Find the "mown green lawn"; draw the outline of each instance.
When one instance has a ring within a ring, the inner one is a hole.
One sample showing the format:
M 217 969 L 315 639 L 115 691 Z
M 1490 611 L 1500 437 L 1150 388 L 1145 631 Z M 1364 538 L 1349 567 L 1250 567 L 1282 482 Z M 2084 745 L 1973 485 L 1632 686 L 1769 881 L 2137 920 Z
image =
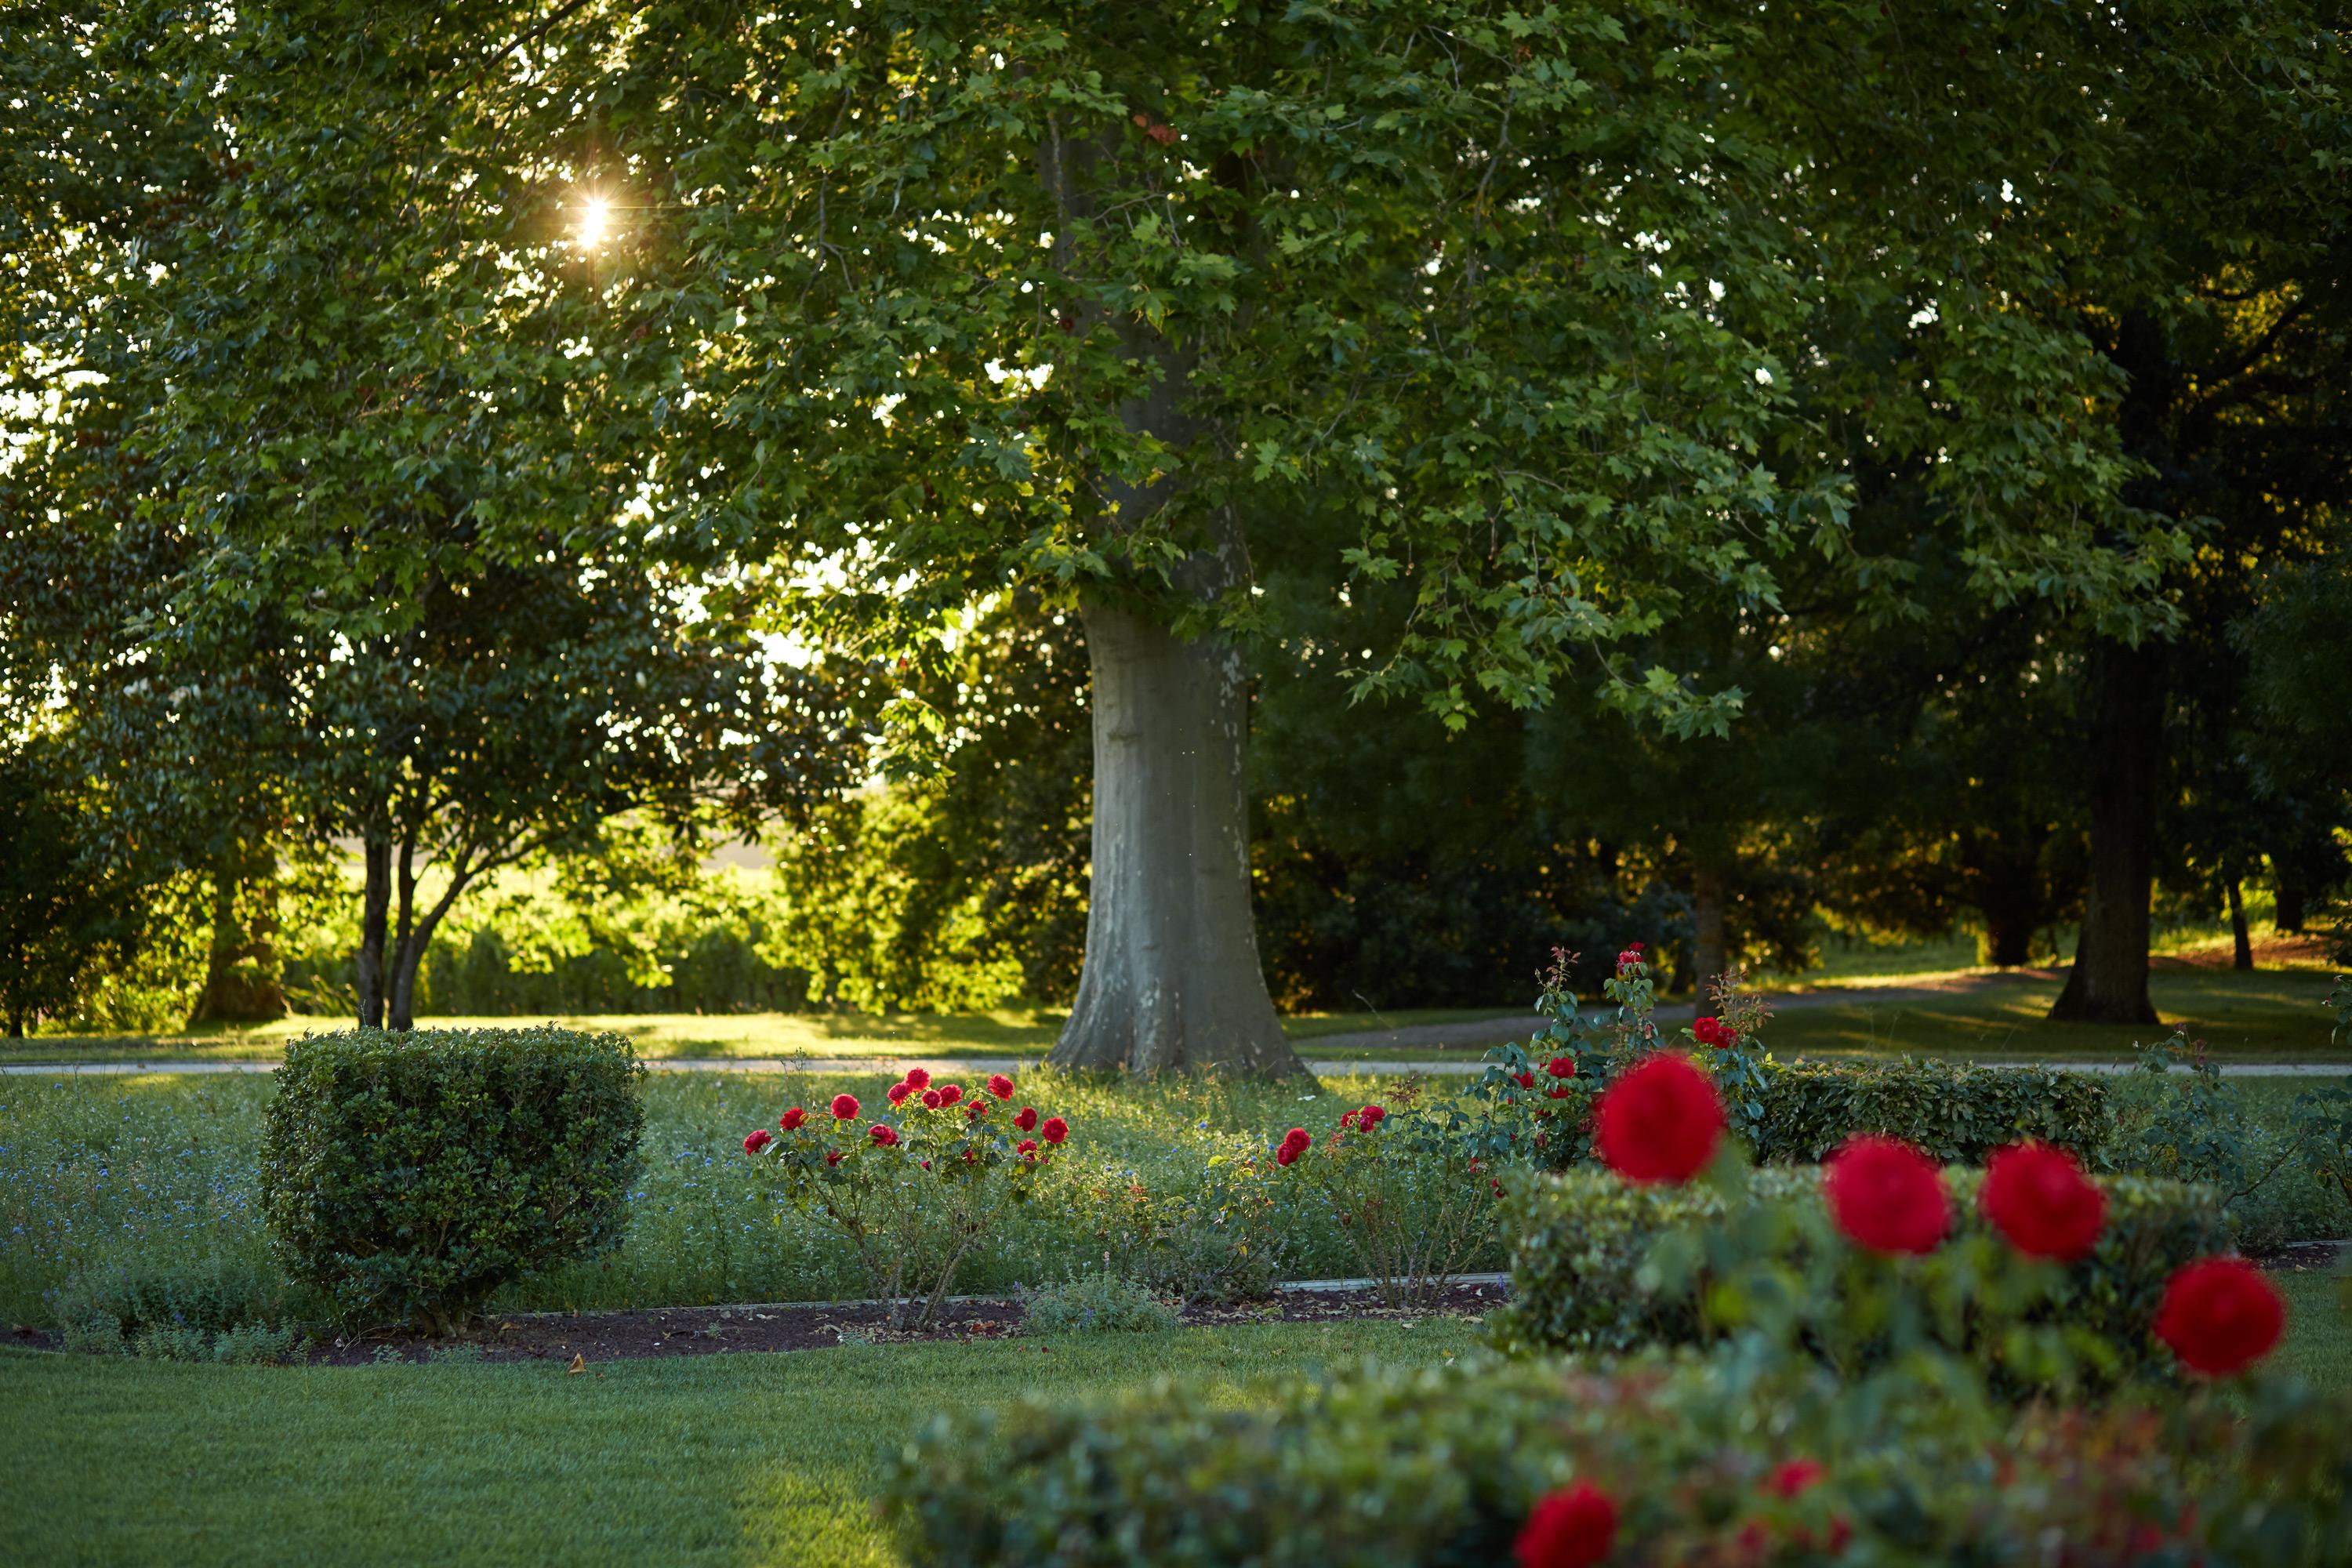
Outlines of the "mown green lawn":
M 1427 1319 L 1412 1323 L 1271 1324 L 1158 1334 L 894 1346 L 607 1363 L 573 1377 L 557 1366 L 391 1365 L 350 1369 L 221 1367 L 0 1352 L 1 1562 L 46 1564 L 450 1563 L 861 1564 L 900 1561 L 875 1504 L 883 1447 L 943 1409 L 1000 1405 L 1024 1394 L 1091 1400 L 1166 1376 L 1222 1388 L 1238 1405 L 1256 1379 L 1364 1358 L 1425 1363 L 1474 1352 L 1475 1327 L 1462 1319 Z M 2293 1311 L 2279 1368 L 2326 1387 L 2352 1388 L 2352 1338 L 2341 1279 L 2310 1272 L 2281 1276 Z
M 1361 1358 L 1427 1363 L 1469 1350 L 1474 1329 L 1463 1319 L 1428 1319 L 1412 1323 L 1272 1324 L 1151 1335 L 1074 1337 L 609 1363 L 572 1377 L 558 1365 L 242 1369 L 0 1351 L 0 1563 L 50 1565 L 324 1563 L 862 1564 L 900 1561 L 874 1508 L 882 1448 L 940 1410 L 1003 1404 L 1025 1394 L 1085 1400 L 1167 1376 L 1231 1389 L 1237 1403 L 1251 1380 Z
M 565 1016 L 552 1020 L 566 1026 L 618 1032 L 631 1038 L 647 1059 L 684 1058 L 929 1058 L 943 1056 L 1037 1058 L 1052 1047 L 1066 1016 L 1055 1009 L 1011 1008 L 954 1015 L 895 1014 L 603 1015 Z M 349 1027 L 346 1018 L 295 1016 L 269 1025 L 241 1028 L 213 1025 L 184 1032 L 132 1036 L 38 1034 L 21 1039 L 0 1039 L 0 1062 L 86 1062 L 275 1061 L 291 1038 Z M 1416 1025 L 1478 1020 L 1523 1012 L 1524 1008 L 1498 1007 L 1486 1009 L 1432 1009 L 1300 1015 L 1284 1020 L 1285 1034 L 1306 1048 L 1319 1037 Z M 503 1017 L 435 1017 L 422 1021 L 436 1027 L 503 1026 L 546 1020 Z

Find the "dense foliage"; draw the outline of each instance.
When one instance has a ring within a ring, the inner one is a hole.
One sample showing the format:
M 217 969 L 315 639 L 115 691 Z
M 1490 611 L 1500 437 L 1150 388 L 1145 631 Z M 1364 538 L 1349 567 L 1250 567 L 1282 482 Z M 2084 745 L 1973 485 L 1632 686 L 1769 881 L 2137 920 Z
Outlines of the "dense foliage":
M 538 1272 L 614 1249 L 626 1230 L 628 1188 L 638 1171 L 645 1117 L 636 1089 L 642 1070 L 625 1039 L 542 1028 L 389 1034 L 376 1030 L 307 1037 L 289 1046 L 266 1119 L 259 1165 L 260 1205 L 276 1261 L 347 1323 L 413 1322 L 446 1331 L 499 1289 Z

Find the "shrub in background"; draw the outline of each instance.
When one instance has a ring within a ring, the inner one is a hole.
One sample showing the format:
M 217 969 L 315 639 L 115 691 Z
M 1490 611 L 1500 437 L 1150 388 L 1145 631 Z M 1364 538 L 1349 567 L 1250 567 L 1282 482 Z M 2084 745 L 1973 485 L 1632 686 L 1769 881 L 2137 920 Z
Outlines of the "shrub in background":
M 1036 1334 L 1075 1332 L 1149 1332 L 1171 1331 L 1179 1326 L 1179 1312 L 1142 1282 L 1097 1271 L 1024 1292 L 1024 1331 Z
M 282 1359 L 302 1342 L 284 1281 L 242 1258 L 215 1256 L 109 1263 L 79 1273 L 50 1294 L 49 1304 L 69 1351 L 112 1354 L 127 1353 L 164 1359 L 254 1361 Z
M 636 1089 L 643 1070 L 625 1038 L 548 1028 L 362 1032 L 305 1037 L 289 1047 L 265 1120 L 261 1173 L 262 1205 L 274 1254 L 295 1279 L 316 1289 L 340 1319 L 352 1323 L 402 1322 L 446 1332 L 501 1288 L 551 1266 L 610 1251 L 620 1241 L 645 1120 Z
M 2042 1067 L 2000 1067 L 1906 1058 L 1885 1062 L 1768 1064 L 1764 1075 L 1763 1114 L 1754 1136 L 1756 1158 L 1764 1163 L 1811 1163 L 1820 1160 L 1856 1132 L 1902 1138 L 1945 1163 L 1979 1165 L 1995 1150 L 2027 1137 L 2049 1142 L 2086 1160 L 2095 1159 L 2106 1141 L 2109 1126 L 2108 1085 L 2095 1075 Z
M 1271 1296 L 1286 1261 L 1286 1234 L 1278 1220 L 1277 1190 L 1270 1179 L 1278 1171 L 1250 1139 L 1223 1139 L 1199 1171 L 1150 1185 L 1133 1170 L 1103 1169 L 1070 1183 L 1075 1215 L 1105 1268 L 1181 1301 L 1224 1306 Z

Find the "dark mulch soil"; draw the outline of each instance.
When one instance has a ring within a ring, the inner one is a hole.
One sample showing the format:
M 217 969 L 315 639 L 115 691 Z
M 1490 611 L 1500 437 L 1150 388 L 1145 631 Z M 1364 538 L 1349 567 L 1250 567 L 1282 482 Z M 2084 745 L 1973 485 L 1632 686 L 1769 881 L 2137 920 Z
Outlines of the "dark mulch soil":
M 1021 1332 L 1024 1309 L 1015 1298 L 963 1300 L 942 1305 L 940 1321 L 924 1330 L 891 1330 L 887 1308 L 862 1304 L 787 1304 L 502 1317 L 478 1325 L 460 1340 L 434 1340 L 395 1335 L 313 1343 L 309 1357 L 315 1363 L 351 1365 L 390 1360 L 466 1359 L 497 1362 L 582 1360 L 583 1366 L 614 1360 L 743 1352 L 798 1351 L 856 1343 L 1004 1338 Z M 1481 1315 L 1502 1300 L 1501 1286 L 1458 1286 L 1434 1305 L 1411 1311 L 1384 1308 L 1374 1292 L 1363 1290 L 1282 1291 L 1270 1301 L 1223 1308 L 1188 1306 L 1181 1314 L 1186 1325 Z

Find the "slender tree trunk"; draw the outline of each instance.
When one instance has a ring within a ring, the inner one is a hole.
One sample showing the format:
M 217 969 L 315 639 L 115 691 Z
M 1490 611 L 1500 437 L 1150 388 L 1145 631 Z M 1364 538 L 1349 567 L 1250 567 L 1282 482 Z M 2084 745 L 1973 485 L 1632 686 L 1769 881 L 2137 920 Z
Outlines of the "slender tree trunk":
M 7 1033 L 10 1038 L 20 1039 L 25 1037 L 25 1026 L 23 1015 L 13 1012 L 9 1016 Z
M 2050 1017 L 2074 1021 L 2151 1025 L 2160 1022 L 2148 998 L 2147 984 L 2156 797 L 2160 775 L 2164 698 L 2163 649 L 2150 644 L 2136 649 L 2112 643 L 2102 646 L 2094 664 L 2095 706 L 2090 730 L 2090 877 L 2074 963 Z
M 2004 968 L 2023 966 L 2032 960 L 2032 941 L 2035 927 L 2032 920 L 2018 920 L 2006 910 L 1986 910 L 1981 912 L 1985 921 L 1989 961 L 1995 966 Z
M 382 1028 L 385 1018 L 385 956 L 387 914 L 391 893 L 392 847 L 388 837 L 369 837 L 362 841 L 364 881 L 360 943 L 355 962 L 355 973 L 359 1026 L 363 1028 Z
M 1253 1076 L 1287 1076 L 1302 1070 L 1272 1008 L 1256 949 L 1251 901 L 1244 752 L 1248 695 L 1239 650 L 1212 638 L 1186 641 L 1159 623 L 1126 609 L 1094 604 L 1083 611 L 1093 676 L 1092 716 L 1095 751 L 1092 880 L 1084 966 L 1070 1016 L 1049 1059 L 1055 1066 L 1154 1071 L 1211 1069 Z
M 2233 968 L 2240 971 L 2252 971 L 2255 967 L 2251 944 L 2240 879 L 2233 870 L 2225 877 L 2228 905 L 2231 922 L 2233 941 Z
M 1730 968 L 1726 932 L 1725 891 L 1720 869 L 1711 864 L 1701 864 L 1694 872 L 1695 937 L 1693 961 L 1695 990 L 1703 997 L 1709 983 Z
M 191 1015 L 191 1022 L 269 1022 L 286 1016 L 288 1009 L 281 987 L 276 941 L 275 853 L 265 846 L 249 855 L 228 855 L 215 870 L 213 932 L 205 986 Z

